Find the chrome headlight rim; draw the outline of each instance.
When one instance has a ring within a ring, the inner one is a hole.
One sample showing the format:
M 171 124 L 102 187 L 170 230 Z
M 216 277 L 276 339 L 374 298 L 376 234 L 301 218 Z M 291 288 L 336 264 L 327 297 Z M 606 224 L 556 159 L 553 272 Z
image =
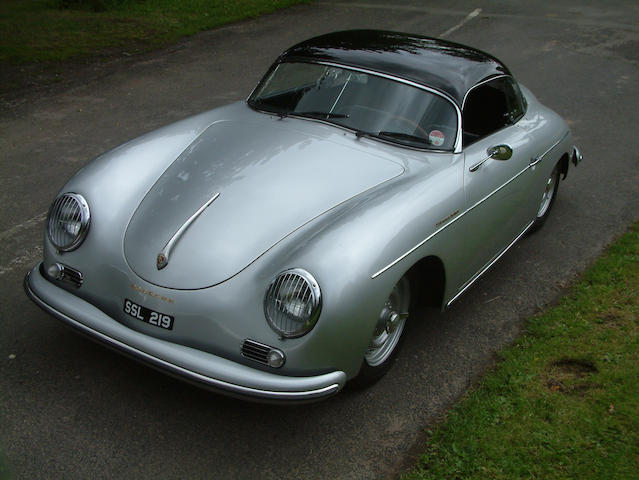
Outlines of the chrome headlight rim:
M 322 298 L 320 286 L 316 279 L 307 271 L 301 268 L 291 268 L 281 272 L 275 276 L 267 288 L 264 300 L 264 312 L 268 325 L 282 338 L 299 338 L 309 333 L 314 327 L 319 319 L 322 307 Z M 293 330 L 281 328 L 280 324 L 285 313 L 278 307 L 279 318 L 273 318 L 271 313 L 273 313 L 272 308 L 276 299 L 276 295 L 282 287 L 288 281 L 292 281 L 297 278 L 295 288 L 299 287 L 299 279 L 303 280 L 304 284 L 308 289 L 311 312 L 307 319 L 301 327 Z
M 72 192 L 67 192 L 60 195 L 55 199 L 50 208 L 47 217 L 46 225 L 47 231 L 47 237 L 54 247 L 60 252 L 69 252 L 78 248 L 83 242 L 87 235 L 90 225 L 91 216 L 88 203 L 82 195 Z M 60 235 L 55 233 L 61 228 L 59 224 L 61 217 L 62 210 L 73 206 L 74 204 L 77 208 L 79 227 L 77 233 L 75 233 L 71 241 L 64 243 L 60 241 Z

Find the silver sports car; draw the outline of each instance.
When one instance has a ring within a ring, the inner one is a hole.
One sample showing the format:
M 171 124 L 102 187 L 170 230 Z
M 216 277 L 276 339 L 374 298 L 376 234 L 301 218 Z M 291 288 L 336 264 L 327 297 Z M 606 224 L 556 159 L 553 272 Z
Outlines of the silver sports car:
M 571 162 L 576 165 L 582 160 L 565 122 L 512 77 L 507 67 L 491 55 L 463 45 L 416 35 L 367 30 L 332 33 L 299 43 L 281 54 L 247 100 L 205 112 L 139 137 L 93 160 L 67 182 L 53 202 L 47 218 L 43 260 L 25 278 L 25 291 L 37 305 L 80 332 L 173 375 L 227 394 L 267 401 L 310 401 L 336 394 L 348 381 L 365 386 L 388 371 L 398 350 L 404 328 L 416 301 L 446 309 L 524 234 L 543 226 Z

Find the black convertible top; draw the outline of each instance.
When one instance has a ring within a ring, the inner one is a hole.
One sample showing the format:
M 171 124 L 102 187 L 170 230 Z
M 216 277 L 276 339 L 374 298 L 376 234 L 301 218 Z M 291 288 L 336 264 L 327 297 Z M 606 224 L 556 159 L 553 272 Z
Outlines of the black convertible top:
M 466 92 L 476 84 L 491 77 L 510 73 L 506 66 L 494 57 L 486 53 L 468 46 L 424 36 L 387 31 L 373 30 L 349 30 L 322 35 L 302 42 L 290 48 L 279 57 L 278 61 L 327 61 L 370 70 L 409 80 L 438 90 L 448 95 L 461 107 Z

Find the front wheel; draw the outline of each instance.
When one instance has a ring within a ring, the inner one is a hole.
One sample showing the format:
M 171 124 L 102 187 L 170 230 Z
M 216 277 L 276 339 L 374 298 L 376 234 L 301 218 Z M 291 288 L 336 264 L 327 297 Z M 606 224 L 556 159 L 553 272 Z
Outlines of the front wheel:
M 548 217 L 558 192 L 559 186 L 560 173 L 559 162 L 555 167 L 546 181 L 544 190 L 542 193 L 540 202 L 536 218 L 530 230 L 532 232 L 539 230 L 543 225 Z
M 359 374 L 351 383 L 357 387 L 363 387 L 372 384 L 384 375 L 390 367 L 399 350 L 405 325 L 408 319 L 410 303 L 410 282 L 405 275 L 394 287 L 379 314 L 377 322 L 365 354 Z

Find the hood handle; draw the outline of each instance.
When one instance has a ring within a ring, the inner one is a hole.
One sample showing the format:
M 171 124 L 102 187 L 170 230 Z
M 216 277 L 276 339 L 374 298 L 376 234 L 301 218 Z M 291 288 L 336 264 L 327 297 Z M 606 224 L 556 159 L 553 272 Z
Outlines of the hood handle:
M 158 270 L 161 270 L 168 265 L 171 251 L 184 233 L 208 206 L 219 197 L 220 193 L 216 193 L 189 218 L 186 221 L 169 240 L 162 250 L 157 254 L 156 265 Z

